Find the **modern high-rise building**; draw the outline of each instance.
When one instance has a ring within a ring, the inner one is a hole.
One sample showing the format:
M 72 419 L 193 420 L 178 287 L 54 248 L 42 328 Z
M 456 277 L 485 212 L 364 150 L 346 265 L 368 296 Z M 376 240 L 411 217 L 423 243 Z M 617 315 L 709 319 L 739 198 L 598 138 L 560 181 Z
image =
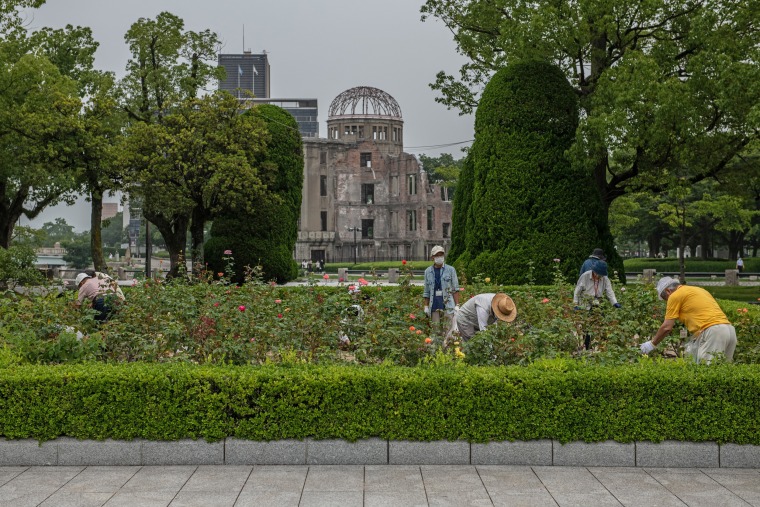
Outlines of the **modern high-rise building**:
M 227 75 L 219 83 L 219 89 L 227 91 L 239 98 L 250 97 L 251 92 L 255 98 L 270 98 L 270 67 L 267 53 L 255 54 L 248 50 L 240 54 L 218 54 L 218 65 L 225 69 Z
M 244 103 L 253 104 L 271 104 L 280 107 L 292 115 L 298 124 L 300 133 L 303 138 L 314 138 L 319 137 L 318 102 L 316 98 L 252 98 L 248 99 L 241 99 Z

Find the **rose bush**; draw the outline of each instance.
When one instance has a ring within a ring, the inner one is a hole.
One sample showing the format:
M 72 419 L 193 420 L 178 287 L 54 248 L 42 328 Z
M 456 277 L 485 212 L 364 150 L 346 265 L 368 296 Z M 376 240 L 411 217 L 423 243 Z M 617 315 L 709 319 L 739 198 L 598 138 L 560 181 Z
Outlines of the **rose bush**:
M 429 320 L 421 317 L 421 287 L 411 285 L 406 277 L 398 287 L 380 286 L 368 280 L 352 295 L 345 284 L 337 287 L 318 284 L 302 287 L 286 287 L 254 282 L 236 286 L 220 282 L 187 284 L 148 281 L 126 290 L 127 302 L 113 319 L 99 326 L 88 312 L 72 307 L 77 293 L 70 291 L 59 297 L 28 297 L 8 292 L 0 301 L 0 351 L 25 363 L 60 363 L 86 361 L 121 362 L 188 362 L 202 364 L 324 363 L 343 362 L 366 364 L 386 363 L 415 366 L 443 353 L 455 362 L 477 365 L 530 364 L 542 358 L 562 357 L 613 365 L 639 360 L 638 346 L 658 329 L 664 314 L 664 303 L 657 299 L 651 287 L 636 285 L 615 289 L 623 308 L 616 309 L 605 303 L 592 311 L 573 309 L 572 285 L 559 281 L 551 286 L 498 287 L 482 276 L 465 285 L 460 304 L 476 293 L 502 291 L 511 295 L 518 307 L 518 317 L 513 324 L 492 326 L 465 343 L 456 342 L 443 349 L 443 338 L 432 333 Z M 739 340 L 735 362 L 760 363 L 760 307 L 727 301 L 719 301 L 737 330 Z M 681 355 L 682 345 L 678 330 L 659 348 L 657 354 Z M 587 333 L 591 336 L 591 350 L 583 349 L 583 336 Z

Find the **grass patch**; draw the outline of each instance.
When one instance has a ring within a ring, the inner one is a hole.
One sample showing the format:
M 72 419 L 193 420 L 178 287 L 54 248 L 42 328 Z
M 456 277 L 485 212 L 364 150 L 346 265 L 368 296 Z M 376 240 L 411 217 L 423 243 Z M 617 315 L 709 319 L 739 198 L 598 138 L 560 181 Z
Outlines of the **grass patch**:
M 760 286 L 701 286 L 717 299 L 721 299 L 737 301 L 758 303 L 760 298 Z

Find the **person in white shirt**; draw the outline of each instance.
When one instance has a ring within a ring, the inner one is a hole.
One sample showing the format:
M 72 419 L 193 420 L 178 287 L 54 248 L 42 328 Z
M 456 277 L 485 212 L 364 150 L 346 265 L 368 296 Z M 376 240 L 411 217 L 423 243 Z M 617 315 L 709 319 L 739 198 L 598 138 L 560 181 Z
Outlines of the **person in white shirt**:
M 581 304 L 585 302 L 587 309 L 600 304 L 601 297 L 606 296 L 612 305 L 617 308 L 621 307 L 617 300 L 610 281 L 608 275 L 607 263 L 597 259 L 591 266 L 591 270 L 584 272 L 579 278 L 574 293 L 573 301 L 576 309 L 580 309 Z
M 606 296 L 612 305 L 616 308 L 621 308 L 621 304 L 617 300 L 608 276 L 607 262 L 596 260 L 591 265 L 591 269 L 583 273 L 579 278 L 575 288 L 573 300 L 576 310 L 581 310 L 582 303 L 588 311 L 599 307 L 603 297 Z M 591 337 L 589 333 L 584 333 L 584 346 L 586 350 L 590 349 L 591 341 Z
M 516 318 L 517 310 L 513 300 L 507 295 L 503 293 L 485 293 L 474 296 L 462 305 L 456 316 L 456 323 L 460 335 L 463 341 L 470 339 L 474 334 L 499 320 L 505 322 L 511 322 Z
M 744 268 L 744 264 L 743 259 L 739 256 L 737 259 L 736 264 L 736 268 L 740 273 L 742 272 Z

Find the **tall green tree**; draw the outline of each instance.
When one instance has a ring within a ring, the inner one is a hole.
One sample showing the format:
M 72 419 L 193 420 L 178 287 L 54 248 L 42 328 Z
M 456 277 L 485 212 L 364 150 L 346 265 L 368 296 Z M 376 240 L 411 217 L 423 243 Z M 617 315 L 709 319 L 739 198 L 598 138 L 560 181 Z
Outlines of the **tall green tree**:
M 239 114 L 239 101 L 229 94 L 222 91 L 196 99 L 188 99 L 165 114 L 160 123 L 139 122 L 132 125 L 120 150 L 120 166 L 131 171 L 130 180 L 144 197 L 142 212 L 161 232 L 170 254 L 172 275 L 176 275 L 187 241 L 188 228 L 192 229 L 193 252 L 198 252 L 203 243 L 204 222 L 220 211 L 242 212 L 252 207 L 254 202 L 266 202 L 265 185 L 256 157 L 264 148 L 266 132 L 260 119 L 250 115 Z
M 122 106 L 134 128 L 130 132 L 139 138 L 130 144 L 134 148 L 143 142 L 151 144 L 149 137 L 152 126 L 159 127 L 155 134 L 159 135 L 167 117 L 175 114 L 175 110 L 188 105 L 210 84 L 218 79 L 224 71 L 215 64 L 220 43 L 217 35 L 207 30 L 199 32 L 187 31 L 181 18 L 167 12 L 161 12 L 155 19 L 141 18 L 130 27 L 124 38 L 130 49 L 131 57 L 127 64 L 127 74 L 120 84 L 123 98 Z M 141 194 L 143 201 L 142 216 L 158 227 L 170 252 L 171 272 L 177 273 L 179 259 L 183 258 L 187 234 L 193 207 L 191 197 L 184 195 L 175 195 L 177 201 L 171 201 L 171 195 L 156 192 L 152 181 L 144 185 L 146 171 L 163 172 L 166 164 L 147 155 L 143 161 L 153 160 L 157 167 L 147 169 L 142 163 L 130 178 L 130 193 Z M 181 181 L 170 180 L 182 186 Z
M 468 114 L 476 108 L 480 91 L 495 71 L 514 61 L 536 58 L 552 61 L 562 69 L 580 100 L 582 113 L 572 154 L 575 161 L 594 176 L 605 211 L 615 198 L 634 190 L 664 190 L 675 167 L 688 169 L 688 174 L 678 174 L 691 183 L 720 174 L 760 133 L 760 46 L 756 43 L 760 36 L 760 4 L 755 0 L 617 0 L 540 0 L 532 3 L 519 0 L 427 0 L 421 9 L 423 20 L 436 17 L 452 31 L 459 52 L 470 59 L 461 69 L 458 77 L 441 72 L 431 87 L 441 93 L 437 101 Z
M 15 225 L 22 214 L 31 220 L 47 207 L 62 201 L 71 203 L 74 199 L 75 179 L 70 165 L 66 163 L 66 156 L 72 149 L 77 127 L 77 117 L 81 105 L 74 81 L 62 75 L 46 57 L 27 54 L 15 59 L 15 50 L 19 47 L 10 41 L 0 41 L 0 87 L 3 91 L 3 99 L 0 103 L 0 247 L 7 248 L 10 243 Z
M 94 56 L 99 44 L 95 41 L 90 28 L 68 25 L 62 29 L 43 28 L 29 37 L 29 49 L 47 57 L 62 73 L 76 82 L 83 105 L 79 113 L 77 131 L 73 137 L 74 148 L 67 153 L 65 163 L 76 173 L 79 190 L 86 194 L 91 204 L 90 243 L 92 262 L 97 271 L 107 270 L 101 239 L 102 230 L 101 221 L 104 195 L 121 188 L 122 176 L 115 169 L 113 162 L 113 151 L 124 123 L 124 116 L 118 107 L 114 74 L 94 70 Z
M 468 209 L 458 206 L 460 191 L 455 198 L 455 214 L 466 213 L 466 228 L 452 231 L 458 237 L 464 234 L 466 250 L 461 258 L 469 274 L 485 273 L 503 283 L 523 283 L 528 280 L 527 261 L 535 262 L 537 282 L 547 283 L 552 280 L 553 259 L 559 258 L 562 272 L 574 278 L 581 263 L 593 248 L 601 247 L 609 254 L 608 262 L 622 274 L 622 263 L 615 253 L 597 190 L 590 175 L 571 165 L 565 154 L 575 135 L 578 119 L 577 97 L 558 67 L 546 62 L 527 61 L 512 64 L 496 73 L 484 90 L 476 113 L 475 140 L 470 151 L 472 172 L 465 168 L 461 176 L 461 187 L 471 187 Z M 462 181 L 472 174 L 472 184 Z M 458 225 L 462 217 L 454 217 Z
M 211 238 L 206 243 L 207 259 L 210 268 L 217 272 L 224 271 L 224 250 L 232 250 L 236 263 L 236 282 L 242 282 L 245 266 L 261 266 L 265 277 L 282 282 L 291 280 L 297 276 L 298 267 L 293 258 L 293 251 L 297 238 L 297 230 L 301 204 L 303 181 L 303 152 L 301 136 L 296 120 L 285 110 L 274 105 L 262 104 L 256 106 L 243 115 L 263 122 L 268 133 L 265 149 L 258 152 L 255 160 L 263 187 L 261 193 L 248 193 L 249 203 L 245 209 L 227 209 L 214 218 L 211 231 Z

